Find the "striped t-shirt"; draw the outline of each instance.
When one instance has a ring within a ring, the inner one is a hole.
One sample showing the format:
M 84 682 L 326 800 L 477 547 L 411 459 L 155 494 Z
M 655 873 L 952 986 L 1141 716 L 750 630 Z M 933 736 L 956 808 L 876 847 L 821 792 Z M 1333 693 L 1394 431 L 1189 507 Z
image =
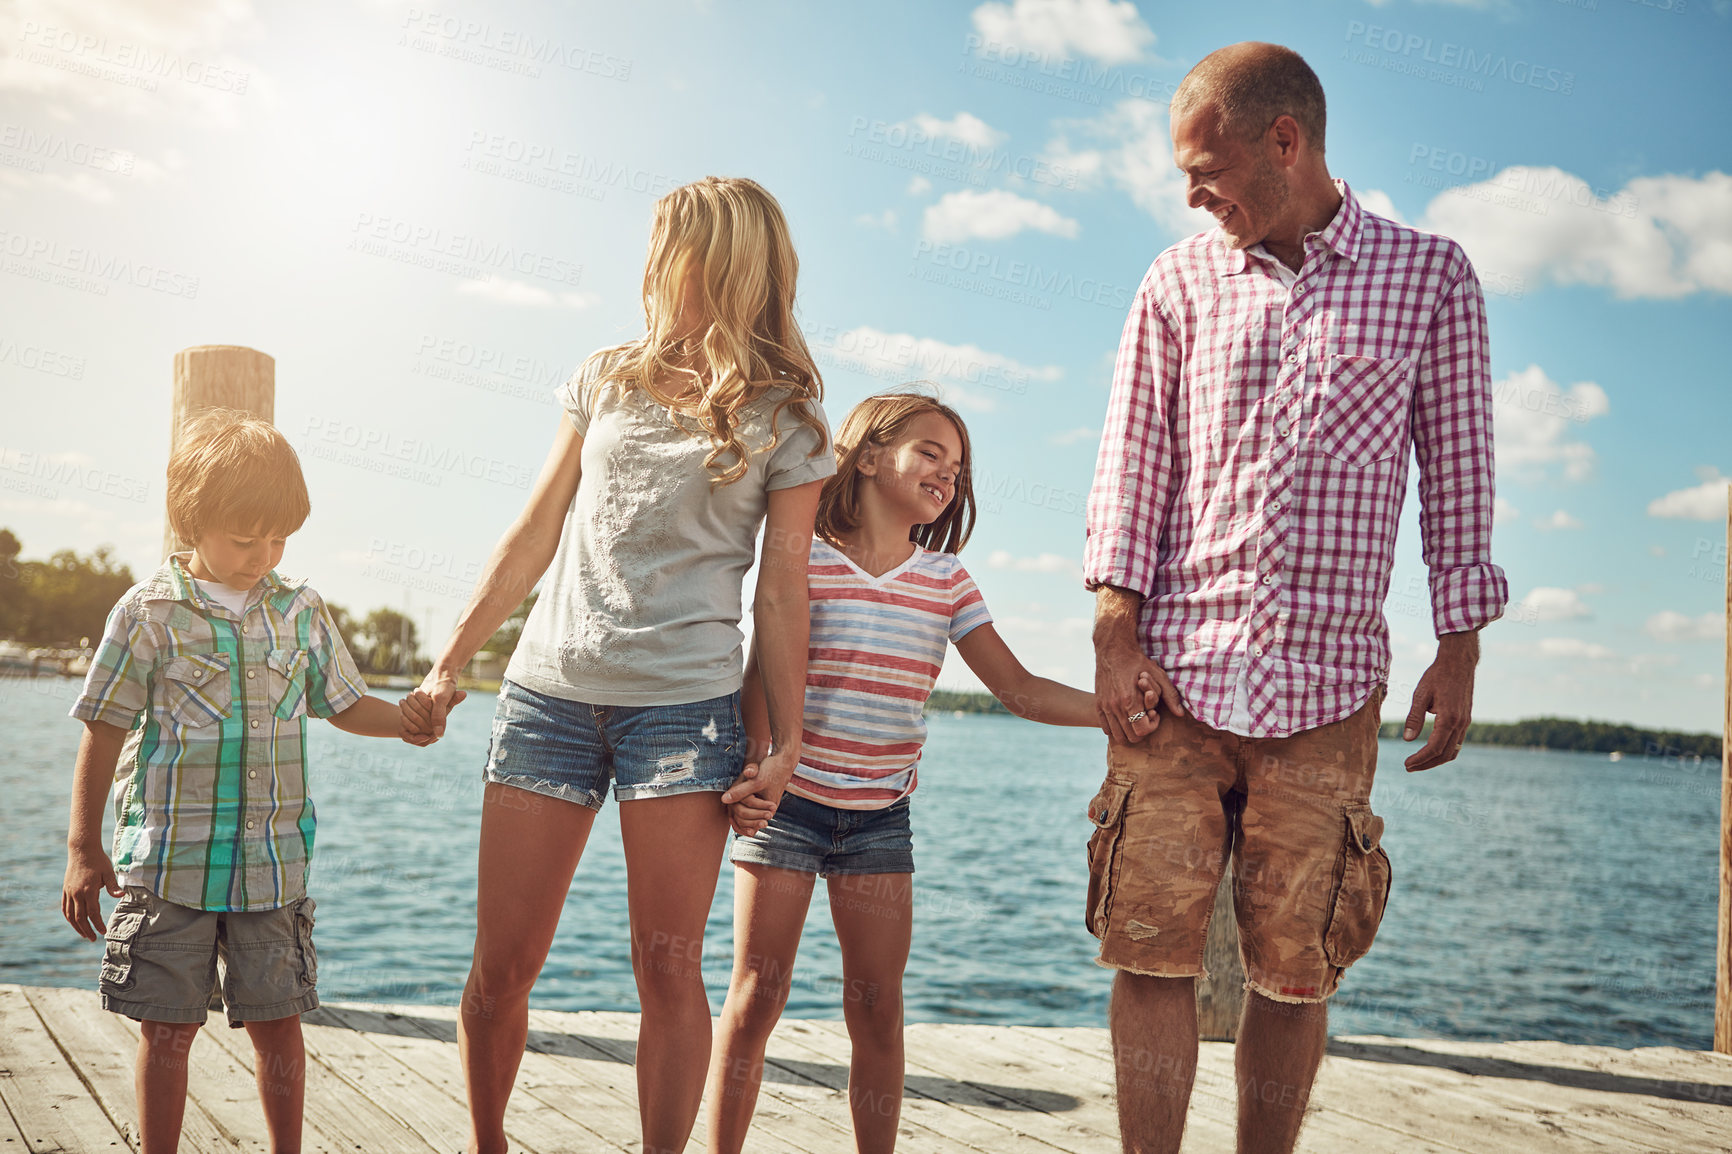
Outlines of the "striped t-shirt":
M 954 555 L 917 548 L 908 561 L 876 578 L 870 575 L 821 538 L 813 540 L 808 573 L 811 619 L 802 758 L 787 790 L 833 808 L 881 809 L 914 791 L 917 765 L 926 732 L 922 711 L 942 665 L 947 645 L 992 620 L 978 588 Z

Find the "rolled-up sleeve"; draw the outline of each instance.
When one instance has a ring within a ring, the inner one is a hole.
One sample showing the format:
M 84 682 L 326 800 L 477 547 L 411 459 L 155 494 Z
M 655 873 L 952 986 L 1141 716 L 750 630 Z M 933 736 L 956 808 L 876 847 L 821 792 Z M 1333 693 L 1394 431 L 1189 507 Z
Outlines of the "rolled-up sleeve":
M 1490 560 L 1495 497 L 1491 383 L 1483 297 L 1475 274 L 1462 256 L 1462 274 L 1445 294 L 1433 321 L 1415 385 L 1413 434 L 1419 471 L 1420 520 L 1424 560 L 1428 568 L 1435 631 L 1438 636 L 1477 629 L 1501 617 L 1509 597 L 1506 574 Z
M 1152 274 L 1138 291 L 1121 338 L 1093 482 L 1087 506 L 1083 576 L 1088 590 L 1106 584 L 1149 596 L 1154 590 L 1158 542 L 1168 506 L 1173 475 L 1172 415 L 1182 357 L 1179 341 L 1155 300 L 1156 282 Z

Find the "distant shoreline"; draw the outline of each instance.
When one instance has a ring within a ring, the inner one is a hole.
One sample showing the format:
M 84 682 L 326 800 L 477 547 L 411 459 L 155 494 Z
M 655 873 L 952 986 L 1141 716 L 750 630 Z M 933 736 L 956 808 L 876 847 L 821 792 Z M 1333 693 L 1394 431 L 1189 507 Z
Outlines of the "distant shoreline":
M 1613 754 L 1661 760 L 1718 761 L 1721 756 L 1721 736 L 1713 734 L 1655 730 L 1635 726 L 1550 717 L 1542 717 L 1507 723 L 1471 723 L 1464 741 L 1469 744 Z M 926 705 L 928 713 L 1010 714 L 991 694 L 935 690 Z M 1384 722 L 1378 735 L 1384 739 L 1400 739 L 1402 722 Z M 1421 736 L 1428 737 L 1430 724 Z

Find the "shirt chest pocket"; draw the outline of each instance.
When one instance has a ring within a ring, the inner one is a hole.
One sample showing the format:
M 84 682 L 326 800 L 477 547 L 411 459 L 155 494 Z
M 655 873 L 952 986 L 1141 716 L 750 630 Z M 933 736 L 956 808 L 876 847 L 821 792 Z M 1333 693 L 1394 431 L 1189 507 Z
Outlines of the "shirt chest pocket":
M 307 711 L 307 683 L 308 651 L 303 649 L 274 649 L 267 652 L 267 679 L 266 690 L 275 718 L 287 720 L 303 716 Z
M 1363 468 L 1395 456 L 1406 445 L 1412 386 L 1412 357 L 1388 358 L 1333 354 L 1329 359 L 1327 388 L 1316 423 L 1315 444 L 1325 454 L 1354 466 Z
M 168 659 L 162 667 L 163 708 L 177 725 L 194 728 L 211 725 L 229 716 L 232 697 L 228 658 L 224 653 L 186 654 Z

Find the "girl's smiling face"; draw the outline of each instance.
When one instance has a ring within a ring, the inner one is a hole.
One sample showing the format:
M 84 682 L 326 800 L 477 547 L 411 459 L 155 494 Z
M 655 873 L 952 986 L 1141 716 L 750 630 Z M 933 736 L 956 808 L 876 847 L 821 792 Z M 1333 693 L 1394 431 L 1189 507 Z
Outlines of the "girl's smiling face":
M 954 498 L 956 482 L 963 464 L 961 437 L 951 421 L 938 412 L 925 412 L 911 419 L 896 442 L 878 447 L 860 459 L 859 470 L 873 482 L 873 490 L 888 510 L 909 517 L 911 524 L 925 524 L 937 519 Z

